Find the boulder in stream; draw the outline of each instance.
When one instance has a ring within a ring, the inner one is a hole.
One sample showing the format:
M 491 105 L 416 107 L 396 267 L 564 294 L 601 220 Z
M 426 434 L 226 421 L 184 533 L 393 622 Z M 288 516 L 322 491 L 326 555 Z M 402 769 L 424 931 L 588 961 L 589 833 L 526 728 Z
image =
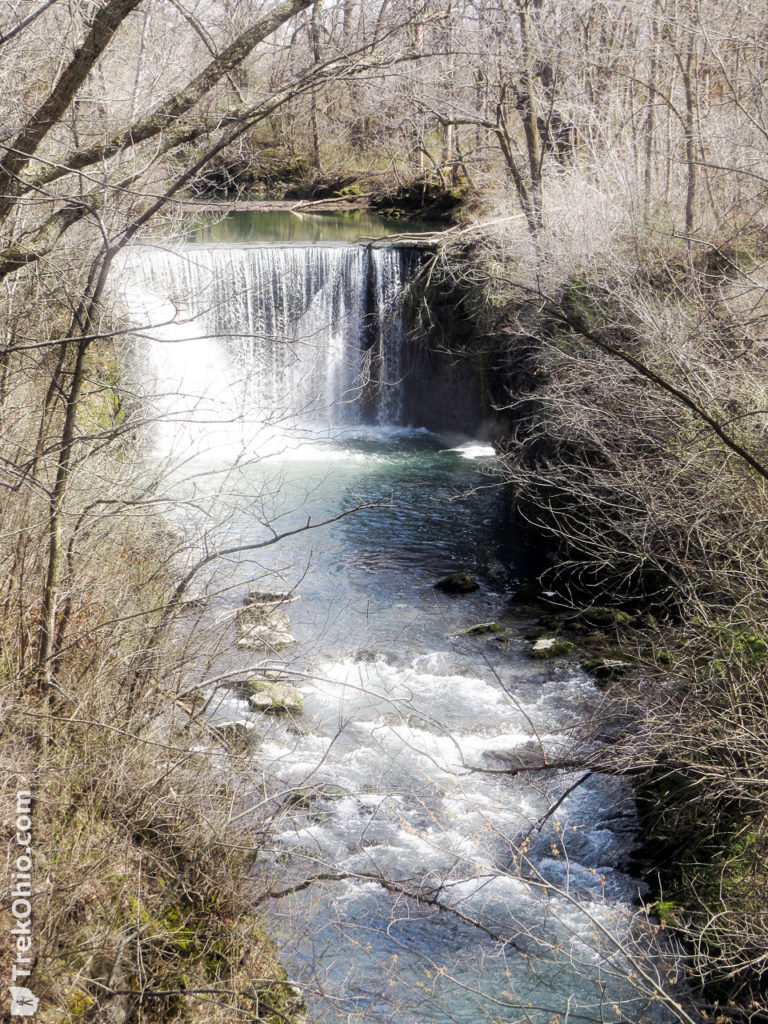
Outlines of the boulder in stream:
M 256 729 L 255 723 L 246 719 L 239 719 L 231 721 L 218 723 L 212 726 L 214 732 L 218 735 L 228 744 L 234 743 L 239 746 L 249 746 L 259 740 L 259 735 Z
M 253 605 L 264 607 L 278 605 L 291 602 L 297 599 L 297 595 L 290 591 L 271 591 L 251 590 L 244 604 L 246 607 Z
M 303 714 L 303 700 L 297 688 L 292 684 L 280 678 L 273 679 L 264 677 L 252 677 L 247 681 L 250 690 L 249 703 L 253 710 L 275 714 Z
M 461 635 L 473 637 L 494 634 L 500 639 L 506 634 L 506 628 L 495 621 L 479 623 L 466 628 L 461 631 Z
M 548 759 L 541 742 L 535 739 L 531 739 L 511 748 L 505 748 L 491 749 L 489 752 L 491 756 L 500 760 L 507 764 L 512 768 L 533 769 L 540 768 L 547 764 Z
M 291 600 L 291 596 L 275 598 L 273 594 L 268 600 L 257 600 L 250 596 L 237 614 L 238 648 L 255 650 L 276 651 L 296 642 L 290 630 L 290 620 L 286 612 L 282 611 L 280 607 L 284 600 Z
M 555 637 L 539 637 L 530 647 L 528 653 L 533 657 L 539 659 L 545 659 L 563 656 L 568 654 L 573 650 L 574 646 L 572 642 Z
M 451 573 L 434 584 L 434 588 L 446 593 L 454 595 L 468 594 L 479 589 L 479 583 L 470 576 L 467 572 L 460 571 Z

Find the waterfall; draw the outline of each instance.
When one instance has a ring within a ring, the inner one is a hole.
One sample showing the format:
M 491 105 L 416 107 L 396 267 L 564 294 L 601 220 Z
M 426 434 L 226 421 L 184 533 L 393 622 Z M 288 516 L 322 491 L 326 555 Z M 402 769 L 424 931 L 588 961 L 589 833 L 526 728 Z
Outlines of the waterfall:
M 187 421 L 193 407 L 196 421 L 205 420 L 209 443 L 224 424 L 258 425 L 262 444 L 264 426 L 291 425 L 305 432 L 360 423 L 397 424 L 402 420 L 406 335 L 398 300 L 419 262 L 418 253 L 393 247 L 373 248 L 356 245 L 261 245 L 187 246 L 176 249 L 136 247 L 120 266 L 123 296 L 134 324 L 152 339 L 147 356 L 155 371 L 155 392 L 166 396 L 160 412 L 164 420 Z

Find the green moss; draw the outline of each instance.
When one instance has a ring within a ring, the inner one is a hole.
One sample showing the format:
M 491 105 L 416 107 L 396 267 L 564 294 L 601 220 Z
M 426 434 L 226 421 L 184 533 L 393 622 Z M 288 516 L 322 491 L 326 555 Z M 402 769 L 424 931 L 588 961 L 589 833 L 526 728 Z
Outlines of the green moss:
M 529 650 L 530 656 L 537 659 L 548 659 L 563 656 L 569 654 L 573 650 L 574 646 L 572 642 L 558 638 L 540 638 L 532 644 Z
M 275 682 L 266 677 L 253 675 L 247 678 L 245 682 L 245 685 L 247 689 L 254 693 L 267 691 L 273 684 Z
M 364 193 L 366 189 L 358 182 L 356 182 L 335 190 L 334 195 L 341 197 L 356 197 Z
M 180 909 L 175 906 L 170 906 L 167 910 L 164 916 L 164 920 L 169 927 L 177 926 L 182 919 L 182 914 Z
M 82 990 L 76 988 L 71 991 L 67 1000 L 67 1008 L 71 1017 L 76 1018 L 83 1017 L 92 1005 L 94 1001 L 92 997 Z
M 728 622 L 710 622 L 694 619 L 691 623 L 703 629 L 704 633 L 712 640 L 726 657 L 713 659 L 712 664 L 723 665 L 734 658 L 750 666 L 754 666 L 763 661 L 768 651 L 768 633 L 758 629 L 741 629 Z
M 505 627 L 496 622 L 489 622 L 485 623 L 480 623 L 469 627 L 461 631 L 461 635 L 472 636 L 477 636 L 489 634 L 502 634 L 506 633 Z
M 681 908 L 675 901 L 669 900 L 659 900 L 649 905 L 649 909 L 665 927 L 677 927 L 681 919 Z
M 213 981 L 227 975 L 229 968 L 229 958 L 221 943 L 214 943 L 212 948 L 207 951 L 203 959 L 206 975 L 209 980 Z
M 559 633 L 563 627 L 563 620 L 555 614 L 546 613 L 538 617 L 538 623 L 542 628 L 552 632 Z
M 621 610 L 605 606 L 593 606 L 583 610 L 579 614 L 579 618 L 593 626 L 604 628 L 615 626 L 624 626 L 629 625 L 632 621 L 632 615 Z
M 253 710 L 274 714 L 302 714 L 304 709 L 303 699 L 297 689 L 291 684 L 283 680 L 255 677 L 250 677 L 247 684 L 251 692 L 249 703 Z

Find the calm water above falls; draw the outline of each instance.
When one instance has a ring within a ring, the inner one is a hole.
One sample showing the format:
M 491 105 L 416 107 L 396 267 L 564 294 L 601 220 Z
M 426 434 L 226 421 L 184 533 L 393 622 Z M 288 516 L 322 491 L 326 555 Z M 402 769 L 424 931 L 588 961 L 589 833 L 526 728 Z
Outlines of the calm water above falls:
M 187 241 L 199 243 L 248 243 L 257 240 L 276 243 L 302 242 L 306 243 L 341 242 L 351 243 L 404 232 L 440 230 L 441 225 L 424 222 L 404 221 L 379 216 L 363 210 L 290 213 L 286 211 L 268 212 L 240 212 L 221 215 L 213 209 L 196 217 Z
M 429 389 L 429 380 L 403 383 L 408 344 L 395 301 L 415 267 L 413 255 L 387 249 L 374 254 L 355 245 L 251 246 L 191 246 L 177 251 L 135 250 L 123 276 L 126 298 L 138 324 L 153 320 L 144 387 L 164 419 L 154 437 L 158 457 L 183 456 L 196 474 L 195 485 L 178 478 L 178 520 L 194 530 L 208 500 L 224 502 L 228 515 L 215 532 L 219 547 L 266 540 L 272 527 L 280 533 L 332 518 L 357 505 L 367 508 L 263 550 L 214 563 L 209 612 L 235 640 L 234 618 L 249 590 L 296 588 L 298 599 L 286 606 L 296 643 L 276 653 L 234 652 L 222 665 L 286 665 L 303 697 L 304 713 L 294 722 L 253 714 L 262 739 L 253 756 L 268 792 L 296 791 L 276 826 L 263 866 L 281 889 L 314 875 L 334 877 L 275 901 L 271 909 L 285 964 L 303 989 L 314 1020 L 429 1022 L 550 1021 L 666 1020 L 661 1004 L 638 997 L 622 947 L 651 941 L 630 919 L 637 886 L 621 869 L 632 847 L 636 819 L 630 792 L 617 780 L 590 777 L 558 803 L 580 776 L 511 776 L 500 771 L 515 754 L 562 749 L 596 694 L 574 664 L 541 664 L 525 655 L 524 624 L 514 620 L 507 603 L 515 582 L 535 561 L 507 521 L 488 446 L 456 450 L 453 442 L 403 422 L 403 389 Z M 433 590 L 434 581 L 453 569 L 469 569 L 483 585 L 472 595 L 454 599 Z M 219 721 L 249 716 L 247 702 L 231 691 L 214 708 Z M 505 636 L 463 637 L 463 628 L 493 619 L 506 625 Z

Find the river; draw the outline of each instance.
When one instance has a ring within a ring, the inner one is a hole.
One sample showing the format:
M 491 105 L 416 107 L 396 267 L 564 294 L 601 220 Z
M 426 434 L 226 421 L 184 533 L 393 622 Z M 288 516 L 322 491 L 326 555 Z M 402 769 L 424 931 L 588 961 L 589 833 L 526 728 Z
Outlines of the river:
M 444 366 L 438 389 L 422 349 L 406 332 L 397 301 L 422 264 L 419 255 L 393 246 L 371 250 L 354 242 L 356 224 L 348 217 L 321 221 L 250 217 L 197 228 L 185 245 L 136 247 L 121 269 L 122 293 L 145 342 L 141 389 L 157 420 L 148 443 L 174 497 L 174 519 L 191 541 L 191 560 L 218 550 L 193 585 L 208 595 L 197 624 L 216 633 L 217 647 L 204 670 L 246 675 L 281 671 L 301 698 L 304 710 L 270 716 L 250 709 L 244 689 L 228 686 L 209 692 L 212 722 L 243 721 L 251 725 L 253 774 L 273 816 L 258 870 L 273 890 L 294 893 L 271 900 L 268 912 L 285 966 L 304 992 L 312 1020 L 357 1022 L 646 1021 L 674 1020 L 654 989 L 664 981 L 661 953 L 648 958 L 654 932 L 637 906 L 638 884 L 627 871 L 638 828 L 632 793 L 622 780 L 557 772 L 509 772 L 510 765 L 564 751 L 598 702 L 596 690 L 574 660 L 540 661 L 529 656 L 532 622 L 517 614 L 512 598 L 520 581 L 533 577 L 541 557 L 509 519 L 491 445 L 458 429 L 478 429 L 468 400 L 449 398 L 471 388 L 466 366 Z M 242 610 L 252 592 L 292 595 L 277 610 L 292 643 L 245 649 Z M 472 593 L 453 597 L 433 585 L 454 571 L 468 572 L 479 585 Z M 386 233 L 396 226 L 366 221 L 359 233 Z M 468 636 L 467 628 L 495 622 L 494 630 Z

